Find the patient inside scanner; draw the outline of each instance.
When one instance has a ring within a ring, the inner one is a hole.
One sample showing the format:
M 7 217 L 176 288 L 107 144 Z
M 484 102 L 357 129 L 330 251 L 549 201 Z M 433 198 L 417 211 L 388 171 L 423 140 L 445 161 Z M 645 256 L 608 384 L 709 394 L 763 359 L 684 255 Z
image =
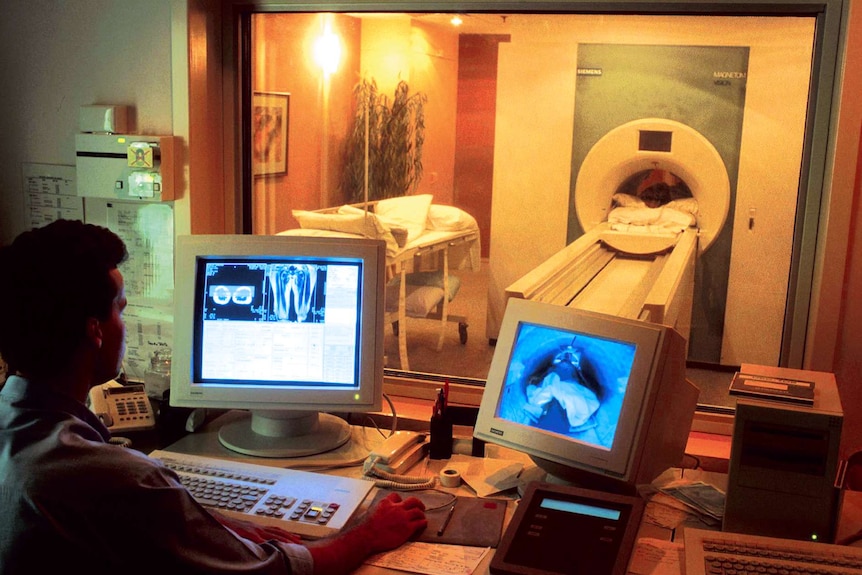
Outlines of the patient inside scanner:
M 672 173 L 655 167 L 654 169 L 641 171 L 626 179 L 612 196 L 612 205 L 608 217 L 608 224 L 611 230 L 622 232 L 643 233 L 668 233 L 675 234 L 697 225 L 698 204 L 691 191 L 684 181 Z
M 635 346 L 629 343 L 609 340 L 531 324 L 521 324 L 508 367 L 499 409 L 500 417 L 518 423 L 556 433 L 610 450 L 617 427 L 635 354 Z

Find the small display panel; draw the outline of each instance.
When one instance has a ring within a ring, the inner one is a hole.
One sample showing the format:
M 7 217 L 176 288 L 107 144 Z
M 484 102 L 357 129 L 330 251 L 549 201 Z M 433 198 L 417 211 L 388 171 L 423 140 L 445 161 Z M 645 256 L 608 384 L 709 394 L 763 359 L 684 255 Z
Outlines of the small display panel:
M 562 435 L 604 449 L 611 449 L 619 422 L 637 347 L 629 342 L 611 340 L 554 327 L 522 322 L 518 326 L 514 344 L 506 371 L 496 416 L 502 419 Z
M 195 306 L 195 342 L 193 363 L 196 381 L 207 383 L 223 383 L 303 386 L 354 387 L 358 385 L 362 262 L 358 259 L 352 260 L 271 257 L 263 258 L 224 258 L 208 257 L 197 260 L 197 292 Z
M 619 495 L 569 486 L 531 482 L 504 534 L 503 538 L 490 566 L 490 571 L 495 575 L 622 575 L 626 570 L 645 503 L 639 497 Z
M 673 133 L 669 131 L 647 130 L 639 130 L 639 138 L 638 151 L 671 152 L 672 144 L 672 139 Z

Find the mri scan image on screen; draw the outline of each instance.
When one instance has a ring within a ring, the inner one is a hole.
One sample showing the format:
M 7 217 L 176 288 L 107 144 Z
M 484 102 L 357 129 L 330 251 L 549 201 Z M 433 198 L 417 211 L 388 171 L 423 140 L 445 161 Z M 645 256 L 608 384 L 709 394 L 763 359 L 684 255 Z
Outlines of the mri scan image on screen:
M 476 438 L 526 453 L 537 465 L 541 479 L 622 493 L 633 493 L 638 485 L 651 482 L 661 471 L 681 463 L 699 392 L 685 377 L 685 340 L 674 329 L 663 325 L 513 297 L 508 301 L 473 434 Z
M 177 246 L 174 349 L 170 401 L 174 406 L 248 411 L 245 416 L 219 427 L 219 442 L 228 449 L 247 455 L 270 457 L 298 457 L 335 450 L 350 441 L 351 428 L 338 413 L 379 411 L 382 403 L 383 359 L 383 287 L 385 283 L 385 255 L 383 243 L 377 240 L 280 236 L 179 236 Z
M 297 383 L 354 385 L 358 379 L 355 372 L 357 363 L 356 332 L 359 328 L 361 260 L 334 261 L 326 259 L 286 261 L 283 257 L 261 257 L 242 261 L 213 259 L 198 261 L 202 289 L 201 318 L 198 323 L 202 344 L 194 350 L 201 355 L 194 365 L 199 368 L 202 380 L 249 380 L 283 382 L 289 378 Z
M 607 449 L 612 447 L 635 354 L 635 346 L 629 343 L 604 339 L 561 329 L 533 324 L 523 324 L 519 327 L 506 376 L 498 416 L 504 419 L 556 433 Z

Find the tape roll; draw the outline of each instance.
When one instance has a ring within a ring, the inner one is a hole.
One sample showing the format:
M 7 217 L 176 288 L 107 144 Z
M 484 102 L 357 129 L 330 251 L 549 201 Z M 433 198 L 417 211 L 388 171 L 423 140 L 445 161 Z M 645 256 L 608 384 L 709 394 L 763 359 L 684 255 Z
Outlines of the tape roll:
M 459 487 L 461 480 L 461 476 L 459 471 L 455 469 L 448 468 L 441 471 L 439 476 L 441 485 L 445 487 Z

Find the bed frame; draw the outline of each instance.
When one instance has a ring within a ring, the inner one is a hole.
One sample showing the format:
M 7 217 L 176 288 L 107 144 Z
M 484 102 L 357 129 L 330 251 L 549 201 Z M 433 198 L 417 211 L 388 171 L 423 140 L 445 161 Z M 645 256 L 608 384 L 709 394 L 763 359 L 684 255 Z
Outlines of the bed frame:
M 478 228 L 459 231 L 428 231 L 416 240 L 398 250 L 396 254 L 387 257 L 387 269 L 386 278 L 388 282 L 396 277 L 400 277 L 397 310 L 384 312 L 384 321 L 390 324 L 398 340 L 398 347 L 400 367 L 402 371 L 410 371 L 407 349 L 407 340 L 406 317 L 418 317 L 440 321 L 437 351 L 442 350 L 445 334 L 445 329 L 450 322 L 458 324 L 459 337 L 462 344 L 466 343 L 468 322 L 465 316 L 453 315 L 449 314 L 450 272 L 450 249 L 457 247 L 469 247 L 470 243 L 479 241 L 480 236 Z M 407 314 L 407 301 L 410 295 L 408 285 L 408 275 L 413 271 L 433 270 L 442 272 L 442 289 L 439 289 L 439 300 L 430 313 L 423 316 Z M 365 203 L 349 204 L 354 207 L 373 212 L 376 201 Z M 336 206 L 313 211 L 326 214 L 337 213 L 340 206 Z M 291 232 L 300 232 L 297 230 L 287 230 Z
M 410 371 L 407 349 L 406 328 L 408 288 L 408 274 L 416 270 L 429 268 L 429 260 L 430 267 L 441 272 L 443 285 L 439 293 L 439 300 L 431 313 L 421 317 L 440 320 L 437 350 L 442 350 L 447 323 L 454 322 L 458 324 L 460 342 L 464 344 L 467 340 L 467 317 L 449 314 L 450 290 L 449 255 L 450 248 L 476 241 L 480 235 L 476 230 L 448 233 L 445 238 L 422 242 L 400 253 L 389 262 L 394 276 L 400 276 L 397 312 L 385 312 L 385 321 L 391 324 L 397 337 L 401 370 Z

